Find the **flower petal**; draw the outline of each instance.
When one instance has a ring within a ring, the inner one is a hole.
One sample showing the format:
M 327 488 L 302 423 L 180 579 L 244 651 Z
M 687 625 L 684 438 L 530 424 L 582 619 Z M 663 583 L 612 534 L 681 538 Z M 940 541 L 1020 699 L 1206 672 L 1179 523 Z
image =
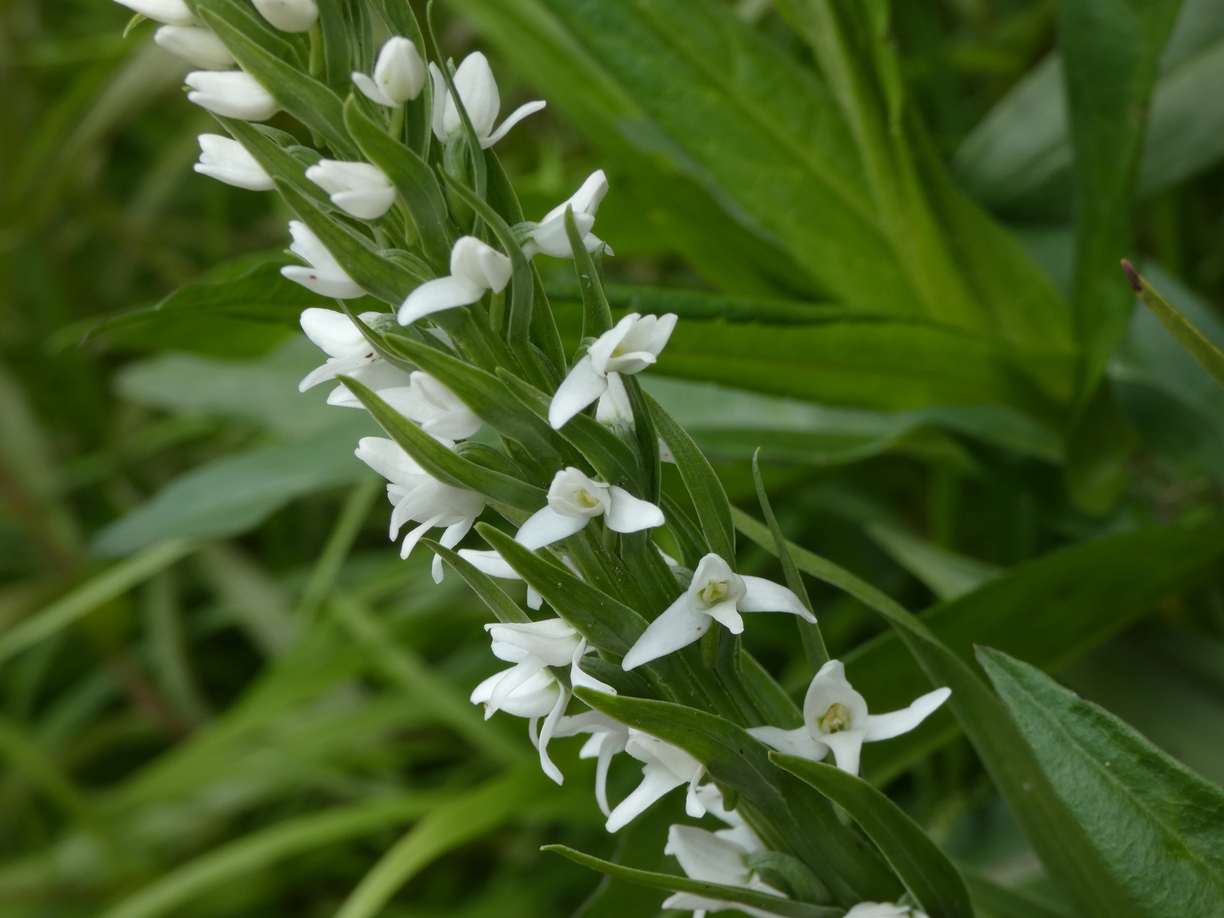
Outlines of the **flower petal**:
M 553 708 L 546 717 L 539 734 L 538 747 L 541 766 L 546 775 L 559 785 L 563 785 L 564 777 L 560 770 L 552 761 L 548 754 L 547 747 L 554 733 L 556 726 L 568 703 L 570 696 L 567 691 L 561 691 Z
M 842 704 L 850 711 L 850 724 L 861 729 L 865 724 L 868 713 L 865 699 L 850 684 L 845 677 L 843 664 L 837 660 L 830 660 L 824 664 L 813 679 L 805 696 L 803 708 L 805 723 L 811 735 L 824 738 L 817 722 L 833 704 Z
M 468 562 L 479 571 L 491 577 L 500 579 L 521 580 L 521 576 L 494 550 L 460 549 L 457 554 Z
M 505 136 L 513 126 L 530 115 L 545 108 L 547 103 L 541 99 L 523 105 L 510 114 L 493 133 L 481 140 L 481 145 L 483 149 L 489 148 Z
M 322 296 L 338 299 L 349 299 L 365 296 L 365 291 L 345 273 L 330 272 L 310 266 L 288 265 L 280 268 L 280 273 L 287 278 Z
M 620 487 L 612 486 L 610 490 L 611 504 L 604 516 L 608 528 L 618 533 L 630 533 L 664 525 L 665 519 L 662 510 L 652 503 L 635 497 Z
M 788 730 L 770 726 L 747 728 L 748 733 L 777 751 L 815 761 L 821 761 L 829 751 L 827 745 L 813 738 L 805 727 Z
M 611 813 L 605 825 L 608 832 L 615 832 L 622 828 L 673 789 L 686 783 L 685 779 L 678 778 L 668 769 L 660 764 L 652 762 L 645 765 L 643 769 L 643 780 Z
M 417 320 L 432 313 L 477 302 L 483 294 L 484 290 L 454 276 L 448 276 L 428 281 L 415 289 L 405 300 L 398 313 L 398 320 L 401 325 L 408 325 Z
M 748 592 L 737 603 L 738 610 L 742 612 L 783 612 L 797 615 L 812 623 L 816 622 L 815 617 L 802 603 L 796 594 L 786 587 L 763 578 L 743 575 L 743 580 Z
M 360 92 L 369 99 L 377 104 L 388 107 L 396 107 L 396 103 L 390 99 L 370 76 L 360 72 L 353 72 L 351 76 L 353 83 Z
M 693 611 L 688 595 L 684 594 L 650 624 L 623 658 L 622 668 L 628 672 L 638 666 L 671 653 L 698 640 L 711 626 L 713 619 L 706 613 Z
M 549 507 L 544 507 L 525 522 L 516 535 L 515 540 L 528 549 L 535 550 L 570 536 L 579 531 L 589 522 L 590 517 L 577 517 L 558 514 Z
M 865 731 L 852 729 L 825 735 L 822 740 L 832 750 L 838 768 L 853 775 L 858 775 L 861 750 L 862 745 L 865 740 Z
M 915 729 L 918 725 L 945 702 L 951 693 L 951 688 L 943 687 L 921 696 L 904 709 L 880 715 L 867 715 L 865 725 L 866 741 L 876 741 L 892 738 Z
M 573 368 L 558 388 L 549 407 L 549 422 L 553 429 L 559 429 L 574 416 L 598 399 L 608 387 L 607 377 L 595 369 L 590 356 L 584 356 Z

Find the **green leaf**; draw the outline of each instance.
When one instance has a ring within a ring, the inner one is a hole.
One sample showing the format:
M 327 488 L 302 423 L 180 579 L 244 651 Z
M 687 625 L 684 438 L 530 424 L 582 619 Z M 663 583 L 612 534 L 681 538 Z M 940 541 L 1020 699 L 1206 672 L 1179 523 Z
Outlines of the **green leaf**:
M 530 617 L 518 606 L 494 580 L 476 568 L 455 552 L 429 539 L 422 539 L 421 542 L 453 568 L 482 600 L 500 622 L 526 623 L 531 621 Z
M 1056 906 L 1043 898 L 1024 891 L 1005 887 L 971 868 L 962 867 L 961 872 L 976 908 L 996 918 L 1072 918 L 1063 908 Z
M 739 887 L 694 880 L 679 876 L 642 870 L 621 865 L 588 855 L 562 845 L 546 845 L 541 850 L 559 854 L 577 863 L 616 878 L 627 880 L 644 886 L 678 892 L 687 892 L 713 900 L 737 903 L 788 918 L 838 918 L 843 910 L 797 902 Z
M 546 494 L 542 489 L 472 462 L 457 454 L 421 430 L 417 424 L 405 418 L 389 406 L 375 392 L 350 377 L 338 376 L 339 380 L 358 398 L 384 430 L 428 473 L 444 483 L 478 492 L 493 501 L 522 511 L 533 512 L 545 504 Z
M 1220 384 L 1224 386 L 1224 352 L 1195 326 L 1126 261 L 1122 261 L 1123 269 L 1132 288 L 1142 301 L 1161 323 L 1178 341 L 1203 369 L 1210 373 Z
M 733 565 L 735 556 L 735 536 L 731 516 L 731 507 L 721 483 L 709 462 L 685 430 L 672 419 L 648 394 L 645 398 L 653 422 L 661 437 L 671 450 L 696 510 L 708 549 Z
M 1120 720 L 1065 689 L 1033 667 L 990 648 L 980 648 L 977 656 L 1055 789 L 1077 819 L 1123 889 L 1145 916 L 1163 918 L 1212 914 L 1224 900 L 1224 791 L 1177 763 Z
M 935 918 L 972 918 L 974 913 L 964 881 L 955 867 L 915 822 L 882 793 L 863 780 L 832 766 L 789 755 L 772 753 L 770 759 L 822 793 L 848 813 L 876 845 L 925 912 Z
M 583 701 L 619 721 L 682 748 L 703 764 L 715 781 L 739 794 L 739 808 L 769 848 L 797 856 L 822 880 L 840 903 L 853 904 L 861 900 L 894 901 L 900 893 L 899 885 L 884 863 L 860 837 L 839 822 L 828 802 L 792 776 L 772 765 L 767 748 L 741 728 L 711 713 L 667 702 L 611 696 L 578 687 L 574 693 Z
M 1001 703 L 965 660 L 942 643 L 926 625 L 886 595 L 836 564 L 793 545 L 791 552 L 799 569 L 850 594 L 885 618 L 934 685 L 952 688 L 949 705 L 1053 880 L 1085 918 L 1137 918 L 1138 912 L 1119 888 L 1078 825 L 1042 773 L 1035 758 L 1009 720 Z M 764 546 L 767 528 L 743 514 L 736 514 L 742 528 L 760 532 Z
M 1002 573 L 1002 568 L 977 559 L 950 551 L 916 536 L 900 526 L 884 521 L 873 521 L 864 525 L 868 535 L 898 563 L 921 581 L 941 600 L 951 600 L 971 592 Z
M 583 238 L 578 230 L 574 219 L 572 207 L 567 207 L 564 218 L 566 231 L 570 244 L 583 306 L 582 338 L 596 338 L 612 328 L 613 322 L 610 308 L 597 267 L 586 247 Z
M 362 111 L 355 97 L 350 96 L 344 105 L 343 114 L 346 127 L 369 161 L 380 168 L 389 178 L 411 214 L 419 243 L 427 260 L 439 275 L 447 273 L 452 235 L 446 202 L 433 169 L 413 151 L 392 137 Z

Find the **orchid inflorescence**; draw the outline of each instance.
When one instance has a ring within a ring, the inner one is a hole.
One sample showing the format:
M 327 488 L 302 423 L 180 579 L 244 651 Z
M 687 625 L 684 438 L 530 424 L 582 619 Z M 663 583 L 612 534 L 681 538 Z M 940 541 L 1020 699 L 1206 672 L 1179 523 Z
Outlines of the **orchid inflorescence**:
M 940 688 L 893 714 L 871 715 L 837 661 L 827 661 L 813 679 L 801 715 L 774 681 L 741 647 L 745 612 L 789 612 L 804 630 L 817 628 L 810 608 L 790 587 L 736 572 L 729 508 L 717 479 L 688 436 L 643 390 L 637 375 L 655 364 L 676 328 L 677 315 L 628 314 L 614 322 L 599 275 L 609 248 L 592 230 L 609 181 L 601 170 L 537 223 L 525 220 L 491 148 L 519 121 L 544 107 L 543 101 L 523 105 L 498 125 L 500 95 L 488 61 L 477 51 L 459 65 L 426 59 L 424 40 L 406 3 L 381 24 L 390 34 L 376 51 L 360 37 L 321 32 L 314 0 L 254 0 L 255 20 L 245 0 L 118 0 L 161 25 L 154 40 L 200 69 L 187 75 L 188 99 L 212 112 L 229 135 L 203 134 L 197 171 L 242 189 L 279 191 L 294 214 L 286 278 L 339 305 L 302 312 L 301 328 L 328 358 L 301 381 L 302 390 L 334 381 L 328 404 L 369 410 L 389 436 L 362 438 L 355 455 L 387 480 L 391 534 L 406 559 L 422 542 L 432 551 L 435 581 L 449 565 L 471 585 L 499 620 L 486 626 L 495 656 L 510 666 L 477 685 L 470 696 L 490 717 L 499 711 L 526 718 L 545 773 L 559 784 L 564 776 L 548 754 L 552 739 L 584 735 L 580 757 L 597 759 L 595 797 L 613 833 L 681 786 L 690 818 L 711 815 L 727 827 L 716 831 L 672 825 L 666 847 L 690 878 L 780 899 L 800 894 L 751 866 L 764 851 L 788 858 L 854 917 L 921 914 L 915 907 L 868 901 L 878 885 L 833 876 L 834 867 L 805 849 L 771 797 L 705 754 L 712 744 L 729 742 L 770 770 L 769 749 L 819 762 L 831 751 L 838 768 L 857 775 L 860 745 L 913 729 L 948 697 Z M 583 299 L 581 340 L 575 353 L 567 352 L 532 259 L 573 258 Z M 642 782 L 620 802 L 610 802 L 607 781 L 613 758 L 622 753 L 642 763 Z M 765 907 L 678 891 L 663 906 L 696 912 L 734 907 L 755 915 L 774 914 Z M 316 142 L 309 148 L 285 131 L 257 125 L 282 111 L 302 122 Z M 320 43 L 342 41 L 356 71 L 327 73 Z M 685 494 L 663 489 L 662 458 L 676 462 Z M 526 581 L 526 611 L 497 581 Z M 488 547 L 458 547 L 475 531 Z M 832 817 L 823 831 L 850 831 Z M 686 740 L 706 729 L 708 742 Z

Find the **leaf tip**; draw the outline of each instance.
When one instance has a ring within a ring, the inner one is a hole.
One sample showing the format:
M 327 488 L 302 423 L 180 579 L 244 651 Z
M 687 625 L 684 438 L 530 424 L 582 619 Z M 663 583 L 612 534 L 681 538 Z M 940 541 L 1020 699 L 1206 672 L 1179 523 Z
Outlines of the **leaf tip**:
M 1127 278 L 1128 282 L 1135 293 L 1141 293 L 1143 286 L 1141 277 L 1137 271 L 1128 259 L 1122 259 L 1120 263 L 1123 271 Z

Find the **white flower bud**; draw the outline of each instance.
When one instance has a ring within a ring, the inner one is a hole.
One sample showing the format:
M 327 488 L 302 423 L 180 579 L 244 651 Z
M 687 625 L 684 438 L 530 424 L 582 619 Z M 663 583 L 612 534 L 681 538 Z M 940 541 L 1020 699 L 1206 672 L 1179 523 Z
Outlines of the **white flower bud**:
M 369 163 L 323 160 L 305 170 L 305 176 L 328 193 L 333 204 L 351 216 L 368 220 L 376 219 L 386 213 L 395 200 L 396 192 L 391 182 L 381 170 Z
M 117 0 L 120 4 L 149 19 L 168 24 L 181 26 L 198 25 L 198 21 L 182 0 Z
M 315 24 L 320 13 L 314 0 L 253 0 L 254 5 L 263 18 L 276 28 L 282 31 L 293 33 L 308 32 Z
M 417 98 L 423 87 L 426 76 L 426 68 L 414 43 L 402 36 L 393 36 L 385 42 L 379 54 L 372 78 L 364 73 L 354 72 L 352 78 L 355 85 L 365 96 L 378 104 L 389 107 L 397 107 L 405 102 Z
M 278 102 L 252 77 L 241 70 L 228 71 L 196 71 L 186 75 L 185 82 L 193 91 L 188 93 L 188 100 L 218 115 L 248 121 L 265 121 L 279 110 Z
M 200 159 L 194 166 L 195 171 L 236 187 L 254 191 L 272 190 L 274 186 L 272 179 L 250 153 L 236 140 L 218 134 L 202 134 L 197 138 L 201 148 Z
M 195 26 L 162 25 L 154 34 L 154 41 L 169 53 L 195 66 L 208 70 L 226 70 L 235 66 L 235 60 L 217 36 L 206 28 Z

